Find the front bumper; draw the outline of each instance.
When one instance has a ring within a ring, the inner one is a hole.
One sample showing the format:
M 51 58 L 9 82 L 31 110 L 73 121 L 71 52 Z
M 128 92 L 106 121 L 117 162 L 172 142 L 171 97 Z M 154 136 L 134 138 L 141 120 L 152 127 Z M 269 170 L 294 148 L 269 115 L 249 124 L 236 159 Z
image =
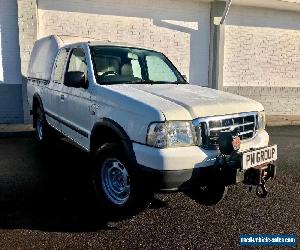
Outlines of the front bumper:
M 154 169 L 143 166 L 139 166 L 139 177 L 143 184 L 147 186 L 147 187 L 156 191 L 168 192 L 177 191 L 185 188 L 193 181 L 197 179 L 200 175 L 200 169 L 174 170 L 165 171 L 159 170 Z
M 192 188 L 196 185 L 207 185 L 213 183 L 222 183 L 226 186 L 236 184 L 241 182 L 247 185 L 254 186 L 264 185 L 265 181 L 275 176 L 276 172 L 276 167 L 273 163 L 257 168 L 250 168 L 246 170 L 242 170 L 229 167 L 218 166 L 214 166 L 184 170 L 180 170 L 162 171 L 149 168 L 143 166 L 139 166 L 139 178 L 145 186 L 156 191 L 167 192 L 188 190 Z
M 243 181 L 244 177 L 244 172 L 236 169 L 230 168 L 215 167 L 216 157 L 221 153 L 217 150 L 207 150 L 197 146 L 191 147 L 172 148 L 164 149 L 159 149 L 135 143 L 133 143 L 133 147 L 138 165 L 138 171 L 140 175 L 140 179 L 150 187 L 160 191 L 174 191 L 188 188 L 195 183 L 201 183 L 205 184 L 212 181 L 224 181 L 228 185 Z M 262 131 L 252 140 L 241 144 L 241 150 L 245 150 L 251 148 L 267 147 L 269 140 L 269 136 L 266 131 Z
M 133 143 L 133 148 L 135 155 L 136 160 L 139 165 L 156 170 L 163 171 L 186 170 L 190 170 L 194 171 L 194 169 L 199 168 L 208 167 L 214 165 L 217 155 L 219 155 L 219 150 L 204 149 L 198 146 L 184 147 L 161 149 L 156 148 L 141 144 Z M 252 148 L 258 148 L 268 146 L 269 140 L 269 134 L 265 131 L 260 131 L 252 140 L 242 143 L 240 150 L 243 151 Z

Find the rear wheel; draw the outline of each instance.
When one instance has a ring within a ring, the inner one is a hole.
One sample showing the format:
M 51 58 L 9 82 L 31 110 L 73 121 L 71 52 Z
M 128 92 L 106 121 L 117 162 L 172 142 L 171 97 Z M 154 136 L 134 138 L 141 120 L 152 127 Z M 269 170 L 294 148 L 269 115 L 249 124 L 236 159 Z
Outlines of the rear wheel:
M 43 110 L 40 106 L 36 109 L 35 113 L 33 121 L 34 121 L 35 132 L 35 136 L 38 142 L 42 144 L 49 142 L 50 136 L 51 138 L 50 131 L 51 129 L 48 124 L 46 120 L 45 115 Z
M 137 177 L 135 172 L 118 145 L 114 143 L 105 143 L 97 151 L 94 163 L 93 184 L 100 204 L 103 209 L 110 214 L 115 215 L 131 215 L 136 213 L 150 204 L 152 197 L 151 192 L 142 186 Z

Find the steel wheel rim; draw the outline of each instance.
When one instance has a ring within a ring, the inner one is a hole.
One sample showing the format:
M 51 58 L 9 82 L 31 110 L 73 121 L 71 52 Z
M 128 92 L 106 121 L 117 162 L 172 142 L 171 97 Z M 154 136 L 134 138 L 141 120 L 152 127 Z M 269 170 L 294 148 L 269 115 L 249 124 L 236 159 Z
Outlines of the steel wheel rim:
M 129 198 L 130 194 L 130 182 L 129 175 L 124 165 L 117 159 L 113 158 L 114 159 L 108 159 L 103 162 L 101 170 L 101 182 L 103 190 L 105 194 L 110 201 L 116 205 L 122 205 L 126 203 Z
M 37 119 L 37 123 L 36 128 L 38 139 L 41 140 L 43 139 L 43 122 L 41 118 L 42 117 L 38 117 Z

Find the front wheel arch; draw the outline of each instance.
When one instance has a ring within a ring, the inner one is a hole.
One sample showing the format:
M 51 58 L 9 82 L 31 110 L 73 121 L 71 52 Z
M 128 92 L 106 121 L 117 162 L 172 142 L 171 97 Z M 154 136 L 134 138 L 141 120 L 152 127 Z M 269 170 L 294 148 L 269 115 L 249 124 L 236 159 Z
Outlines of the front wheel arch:
M 137 164 L 136 157 L 133 148 L 132 142 L 128 135 L 122 127 L 116 122 L 108 118 L 103 118 L 94 125 L 91 132 L 90 143 L 90 152 L 93 158 L 95 156 L 96 152 L 100 146 L 106 143 L 117 143 L 121 149 L 125 153 L 128 160 L 134 168 Z

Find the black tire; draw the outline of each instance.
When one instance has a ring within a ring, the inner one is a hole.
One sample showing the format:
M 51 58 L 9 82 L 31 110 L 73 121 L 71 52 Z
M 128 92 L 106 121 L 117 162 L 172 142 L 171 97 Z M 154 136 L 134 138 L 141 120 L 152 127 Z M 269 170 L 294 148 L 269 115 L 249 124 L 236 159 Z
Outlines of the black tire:
M 226 196 L 228 191 L 228 186 L 225 185 L 221 183 L 220 184 L 214 183 L 212 183 L 205 186 L 195 186 L 189 194 L 190 197 L 199 203 L 205 205 L 210 206 L 215 205 L 222 201 Z
M 34 124 L 33 125 L 35 129 L 35 137 L 37 141 L 41 144 L 45 144 L 45 145 L 49 143 L 51 138 L 51 129 L 46 120 L 45 114 L 42 107 L 40 106 L 38 106 L 35 111 L 33 120 Z
M 142 185 L 138 179 L 135 172 L 119 146 L 115 143 L 104 143 L 97 151 L 94 158 L 93 183 L 94 189 L 96 191 L 97 199 L 102 210 L 107 214 L 116 218 L 133 215 L 139 212 L 149 206 L 151 201 L 153 198 L 153 193 Z M 108 184 L 113 183 L 113 178 L 118 179 L 119 175 L 121 185 Z M 120 192 L 115 192 L 116 186 L 121 188 L 117 191 L 123 190 Z M 117 177 L 112 176 L 116 173 Z

